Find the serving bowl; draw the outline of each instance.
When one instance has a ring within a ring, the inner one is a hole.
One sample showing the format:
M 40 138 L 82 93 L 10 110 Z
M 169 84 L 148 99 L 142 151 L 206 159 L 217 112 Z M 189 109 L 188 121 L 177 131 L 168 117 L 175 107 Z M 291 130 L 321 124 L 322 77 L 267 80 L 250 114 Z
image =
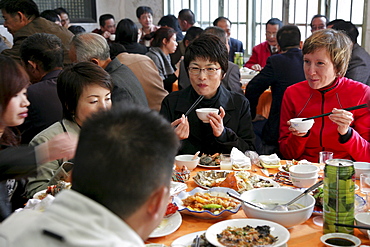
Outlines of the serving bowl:
M 287 211 L 283 211 L 263 210 L 247 204 L 242 203 L 242 208 L 244 212 L 248 218 L 255 218 L 269 220 L 280 224 L 287 228 L 290 228 L 294 226 L 302 223 L 309 219 L 312 213 L 315 203 L 315 199 L 310 195 L 306 195 L 299 200 L 295 203 L 305 206 L 300 209 Z M 246 201 L 254 203 L 287 203 L 303 192 L 289 188 L 259 188 L 242 193 L 241 198 Z
M 370 212 L 361 212 L 356 214 L 355 215 L 355 221 L 356 225 L 361 226 L 370 227 Z M 367 235 L 367 230 L 363 229 L 359 229 L 363 234 Z
M 308 165 L 299 165 L 291 166 L 289 169 L 290 174 L 295 177 L 298 178 L 307 178 L 316 176 L 320 170 L 321 169 L 317 166 L 313 165 Z
M 289 120 L 291 125 L 291 127 L 295 128 L 298 132 L 303 133 L 307 132 L 313 125 L 315 120 L 311 119 L 305 121 L 301 121 L 305 118 L 294 118 Z
M 231 198 L 227 194 L 227 192 L 237 195 L 240 195 L 235 190 L 228 188 L 220 187 L 216 187 L 206 190 L 198 187 L 189 192 L 181 191 L 176 197 L 175 195 L 173 202 L 179 207 L 178 211 L 182 213 L 200 218 L 207 219 L 218 219 L 227 217 L 238 212 L 241 206 L 241 205 L 238 201 L 238 205 L 235 208 L 222 210 L 216 213 L 212 212 L 208 210 L 198 211 L 190 209 L 184 206 L 184 204 L 182 200 L 199 192 L 202 193 L 208 193 L 214 196 L 226 197 Z
M 205 123 L 209 123 L 209 121 L 208 114 L 210 113 L 214 113 L 218 114 L 219 110 L 220 109 L 214 108 L 198 108 L 200 109 L 196 109 L 196 113 L 199 119 L 203 121 Z
M 360 174 L 365 173 L 370 173 L 370 163 L 366 162 L 354 162 L 353 165 L 354 163 L 355 172 L 355 176 L 358 180 L 360 178 Z
M 305 178 L 301 177 L 297 177 L 293 176 L 291 172 L 290 171 L 290 176 L 289 174 L 290 179 L 292 182 L 294 186 L 301 188 L 307 188 L 315 184 L 317 180 L 318 176 L 318 174 L 314 175 L 315 176 Z
M 193 160 L 194 155 L 189 154 L 186 154 L 182 155 L 177 155 L 175 158 L 175 162 L 176 166 L 180 169 L 184 166 L 186 166 L 189 171 L 193 170 L 198 164 L 200 159 L 199 157 L 195 157 L 197 158 Z

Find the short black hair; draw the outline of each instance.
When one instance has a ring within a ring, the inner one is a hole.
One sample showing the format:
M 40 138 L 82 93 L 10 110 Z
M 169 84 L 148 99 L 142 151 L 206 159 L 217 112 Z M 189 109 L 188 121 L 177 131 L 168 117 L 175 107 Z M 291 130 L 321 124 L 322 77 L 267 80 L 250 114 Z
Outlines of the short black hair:
M 75 158 L 75 165 L 72 175 L 73 182 L 72 189 L 99 203 L 122 219 L 126 219 L 138 210 L 150 197 L 153 192 L 164 186 L 169 187 L 173 168 L 174 158 L 179 148 L 179 140 L 169 122 L 157 112 L 144 107 L 128 106 L 122 107 L 115 106 L 110 110 L 97 113 L 85 121 L 80 133 Z M 149 129 L 147 123 L 152 123 Z
M 29 60 L 34 62 L 38 64 L 45 72 L 49 72 L 55 68 L 59 67 L 63 67 L 63 61 L 64 55 L 62 46 L 62 42 L 60 38 L 53 34 L 41 33 L 36 33 L 26 38 L 22 43 L 20 49 L 20 56 L 25 65 Z
M 59 15 L 64 13 L 68 15 L 69 17 L 69 15 L 68 11 L 64 8 L 63 7 L 59 7 L 59 8 L 54 9 Z
M 298 27 L 294 25 L 285 25 L 277 31 L 277 41 L 282 51 L 285 51 L 291 48 L 294 48 L 299 47 L 301 39 L 301 33 Z
M 111 43 L 109 43 L 110 51 L 110 57 L 112 61 L 117 55 L 120 55 L 118 54 L 122 53 L 127 51 L 125 47 L 123 47 L 125 46 L 119 43 L 113 42 Z
M 138 30 L 137 26 L 132 20 L 128 18 L 123 18 L 125 19 L 120 20 L 116 28 L 116 33 L 115 31 L 116 36 L 115 41 L 120 43 L 124 45 L 124 44 L 137 43 L 138 37 Z
M 211 62 L 218 62 L 220 65 L 222 70 L 222 74 L 226 73 L 228 69 L 228 53 L 226 45 L 215 35 L 211 34 L 202 34 L 197 38 L 189 44 L 185 51 L 184 60 L 184 64 L 187 72 L 190 62 L 200 58 L 208 60 Z
M 327 24 L 327 26 L 332 26 L 337 23 L 344 22 L 346 21 L 342 19 L 334 19 L 336 20 L 329 21 Z
M 185 35 L 183 41 L 187 40 L 191 42 L 192 41 L 197 38 L 197 37 L 201 35 L 201 34 L 204 30 L 202 28 L 193 26 L 191 27 L 187 30 Z
M 316 18 L 325 18 L 325 25 L 328 25 L 329 20 L 328 19 L 325 15 L 319 14 L 317 14 L 313 16 L 311 20 L 310 25 L 312 28 L 312 21 Z
M 172 28 L 176 31 L 177 37 L 176 35 L 176 40 L 182 40 L 184 36 L 183 36 L 181 28 L 178 21 L 177 17 L 173 15 L 166 15 L 161 18 L 158 23 L 159 26 L 167 26 Z
M 227 39 L 225 30 L 219 27 L 215 26 L 209 26 L 211 27 L 207 27 L 202 33 L 202 35 L 207 34 L 211 34 L 216 36 L 225 44 L 226 44 L 228 40 Z
M 69 26 L 68 29 L 70 31 L 75 35 L 82 33 L 85 33 L 86 31 L 82 26 L 76 25 L 71 25 L 73 26 Z
M 283 24 L 281 20 L 277 18 L 272 18 L 266 23 L 266 27 L 268 24 L 273 25 L 278 25 L 280 29 L 283 25 Z
M 232 23 L 231 22 L 227 17 L 221 16 L 217 18 L 216 18 L 213 23 L 213 26 L 217 26 L 218 22 L 222 20 L 225 20 L 229 22 L 231 28 Z
M 74 122 L 74 117 L 78 103 L 80 97 L 85 87 L 91 85 L 98 85 L 111 91 L 113 90 L 113 84 L 110 75 L 103 69 L 97 65 L 91 62 L 81 62 L 65 68 L 59 75 L 57 81 L 57 88 L 58 96 L 61 102 L 63 110 L 63 114 L 64 118 Z
M 59 17 L 57 12 L 54 10 L 43 10 L 45 11 L 41 12 L 40 16 L 48 20 L 53 22 L 60 21 L 60 17 Z
M 104 14 L 100 16 L 99 19 L 99 25 L 102 27 L 106 26 L 105 25 L 105 21 L 111 19 L 115 20 L 114 19 L 114 16 L 111 14 Z
M 347 34 L 353 43 L 357 43 L 357 39 L 359 35 L 358 29 L 357 28 L 352 22 L 348 21 L 344 21 L 342 22 L 338 22 L 333 25 L 332 29 L 339 30 L 343 31 L 346 35 Z
M 9 14 L 13 15 L 18 12 L 18 11 L 22 13 L 29 19 L 33 17 L 34 18 L 39 17 L 40 13 L 37 4 L 32 0 L 1 0 L 0 3 L 0 9 L 4 10 Z
M 189 24 L 193 25 L 195 22 L 195 16 L 193 12 L 189 9 L 184 9 L 180 10 L 180 11 L 178 15 L 178 18 L 181 20 L 186 20 Z
M 149 13 L 153 16 L 153 11 L 150 7 L 146 6 L 141 6 L 136 9 L 136 14 L 137 18 L 140 18 L 142 14 Z

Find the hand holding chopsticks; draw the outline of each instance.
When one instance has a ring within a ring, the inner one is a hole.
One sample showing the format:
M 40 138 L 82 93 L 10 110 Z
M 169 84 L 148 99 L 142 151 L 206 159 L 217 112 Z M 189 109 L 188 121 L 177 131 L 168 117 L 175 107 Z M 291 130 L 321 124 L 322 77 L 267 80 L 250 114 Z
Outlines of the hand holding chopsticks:
M 192 110 L 194 110 L 194 109 L 200 102 L 204 97 L 203 95 L 200 95 L 198 98 L 193 104 L 187 111 L 185 114 L 185 117 L 189 115 Z
M 354 107 L 345 108 L 342 110 L 350 111 L 363 108 L 367 107 L 367 104 L 361 104 L 363 105 L 354 106 Z M 331 115 L 333 113 L 331 112 L 329 113 L 327 113 L 311 117 L 302 119 L 302 121 L 304 121 L 308 120 L 322 117 Z

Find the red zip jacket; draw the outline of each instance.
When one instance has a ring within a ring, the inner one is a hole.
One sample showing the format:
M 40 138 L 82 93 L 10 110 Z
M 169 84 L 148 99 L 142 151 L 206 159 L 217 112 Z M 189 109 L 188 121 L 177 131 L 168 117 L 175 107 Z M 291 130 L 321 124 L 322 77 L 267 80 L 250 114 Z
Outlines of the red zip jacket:
M 269 45 L 267 41 L 265 41 L 255 46 L 252 50 L 252 54 L 248 61 L 245 63 L 244 67 L 249 67 L 247 68 L 252 69 L 252 66 L 255 64 L 259 64 L 262 68 L 266 66 L 267 59 L 270 55 L 271 57 L 271 53 Z
M 352 134 L 349 140 L 343 144 L 339 142 L 339 134 L 337 130 L 337 124 L 334 123 L 327 117 L 316 118 L 313 126 L 305 137 L 299 137 L 292 134 L 288 129 L 287 121 L 293 118 L 300 117 L 310 117 L 330 112 L 335 108 L 341 109 L 367 103 L 370 99 L 370 87 L 362 83 L 354 81 L 347 78 L 343 77 L 338 79 L 337 84 L 334 88 L 324 93 L 310 87 L 306 81 L 295 84 L 287 88 L 284 95 L 281 109 L 280 126 L 280 136 L 279 140 L 280 150 L 285 159 L 306 159 L 312 162 L 318 162 L 319 152 L 325 150 L 334 152 L 334 158 L 338 158 L 370 162 L 370 113 L 369 109 L 365 108 L 352 111 L 354 120 L 351 124 Z

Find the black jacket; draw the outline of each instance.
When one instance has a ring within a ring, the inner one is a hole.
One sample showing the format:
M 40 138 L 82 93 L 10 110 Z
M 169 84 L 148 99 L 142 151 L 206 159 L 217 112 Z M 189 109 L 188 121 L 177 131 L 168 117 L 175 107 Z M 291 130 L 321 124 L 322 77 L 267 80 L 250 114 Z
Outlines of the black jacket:
M 254 134 L 252 126 L 248 100 L 242 95 L 228 90 L 221 85 L 220 86 L 217 93 L 213 99 L 207 100 L 203 99 L 196 108 L 196 109 L 205 107 L 218 108 L 221 106 L 224 108 L 226 114 L 223 120 L 224 126 L 224 132 L 220 137 L 216 138 L 212 133 L 212 129 L 208 123 L 204 123 L 198 118 L 194 109 L 188 116 L 190 128 L 190 133 L 188 138 L 183 141 L 179 153 L 182 154 L 192 154 L 198 151 L 208 154 L 221 153 L 230 153 L 232 148 L 235 147 L 244 152 L 247 150 L 255 150 L 254 141 Z M 183 90 L 170 93 L 162 102 L 161 113 L 171 122 L 179 118 L 186 112 L 199 96 L 191 86 Z

